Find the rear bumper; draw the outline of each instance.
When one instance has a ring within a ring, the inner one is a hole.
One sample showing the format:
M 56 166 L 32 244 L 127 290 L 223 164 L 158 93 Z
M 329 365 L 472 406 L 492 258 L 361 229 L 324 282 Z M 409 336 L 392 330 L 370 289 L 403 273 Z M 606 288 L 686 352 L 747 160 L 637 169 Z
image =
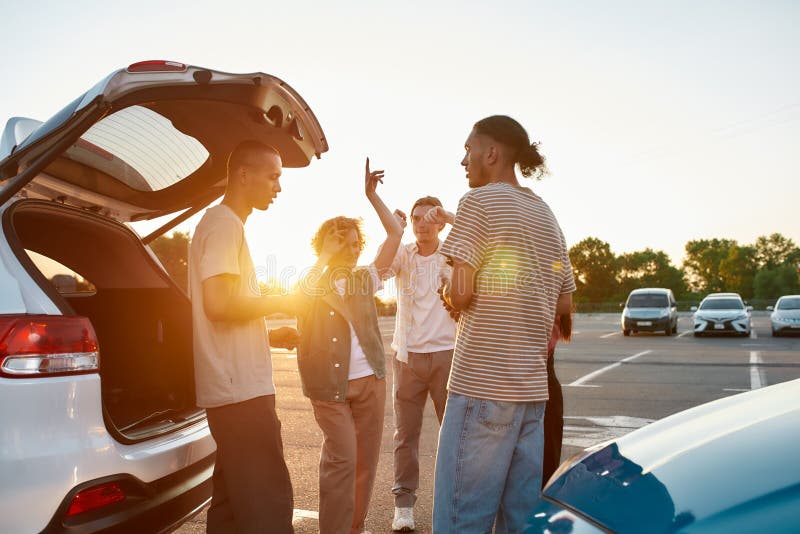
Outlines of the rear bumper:
M 211 482 L 216 454 L 212 454 L 182 470 L 149 483 L 145 483 L 130 475 L 125 474 L 106 477 L 81 484 L 70 491 L 43 532 L 48 533 L 88 533 L 101 532 L 105 533 L 146 532 L 151 533 L 168 532 L 198 512 L 211 500 Z M 67 518 L 66 513 L 75 494 L 90 487 L 114 481 L 125 490 L 126 500 L 100 509 L 86 512 Z

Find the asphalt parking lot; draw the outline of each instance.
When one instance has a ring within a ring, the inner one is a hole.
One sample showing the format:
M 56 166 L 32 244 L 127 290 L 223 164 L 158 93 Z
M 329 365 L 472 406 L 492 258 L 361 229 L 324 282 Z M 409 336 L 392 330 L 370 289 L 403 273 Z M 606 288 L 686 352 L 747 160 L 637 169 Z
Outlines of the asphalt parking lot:
M 677 335 L 641 334 L 623 337 L 620 330 L 618 313 L 576 315 L 573 342 L 556 347 L 556 369 L 564 390 L 565 408 L 565 432 L 562 460 L 590 445 L 619 436 L 676 412 L 729 395 L 800 378 L 800 337 L 771 338 L 769 319 L 765 312 L 754 312 L 751 337 L 692 337 L 690 314 L 680 314 Z M 292 476 L 295 495 L 295 528 L 298 533 L 317 532 L 317 483 L 319 452 L 322 436 L 314 421 L 308 401 L 301 394 L 294 353 L 275 350 L 273 358 L 278 410 L 282 423 L 286 459 Z M 387 396 L 382 453 L 367 528 L 375 533 L 391 532 L 390 526 L 393 510 L 392 487 L 392 435 L 391 376 L 387 376 Z M 415 513 L 418 533 L 430 532 L 432 484 L 438 426 L 432 407 L 428 402 L 420 447 L 421 481 Z M 178 529 L 180 533 L 205 532 L 204 511 Z M 381 318 L 381 326 L 388 353 L 394 318 Z

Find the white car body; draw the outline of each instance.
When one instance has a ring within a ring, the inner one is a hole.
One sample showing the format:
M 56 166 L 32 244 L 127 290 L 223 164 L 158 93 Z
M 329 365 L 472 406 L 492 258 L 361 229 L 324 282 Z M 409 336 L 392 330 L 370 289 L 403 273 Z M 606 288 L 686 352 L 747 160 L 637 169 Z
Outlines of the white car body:
M 297 93 L 283 81 L 263 73 L 229 74 L 174 62 L 142 62 L 114 72 L 45 123 L 18 118 L 8 121 L 0 145 L 0 415 L 0 532 L 163 532 L 175 527 L 209 502 L 215 449 L 203 410 L 194 405 L 190 303 L 145 244 L 169 227 L 142 238 L 125 223 L 159 217 L 184 210 L 191 214 L 200 210 L 224 193 L 226 154 L 243 139 L 259 139 L 281 151 L 285 167 L 303 167 L 329 148 L 314 114 Z M 32 252 L 54 259 L 93 282 L 93 291 L 62 290 L 43 274 Z M 191 145 L 198 160 L 180 175 L 166 173 L 167 183 L 151 182 L 152 171 L 175 170 L 184 154 L 176 152 Z M 165 149 L 163 159 L 144 162 L 142 154 L 159 145 Z M 159 121 L 158 129 L 150 124 L 133 129 L 133 114 Z M 76 336 L 81 349 L 71 349 L 58 332 Z M 102 135 L 117 134 L 116 142 Z
M 698 307 L 692 307 L 694 336 L 717 334 L 737 334 L 743 336 L 749 336 L 751 331 L 751 315 L 752 307 L 746 305 L 737 293 L 712 293 L 705 297 Z

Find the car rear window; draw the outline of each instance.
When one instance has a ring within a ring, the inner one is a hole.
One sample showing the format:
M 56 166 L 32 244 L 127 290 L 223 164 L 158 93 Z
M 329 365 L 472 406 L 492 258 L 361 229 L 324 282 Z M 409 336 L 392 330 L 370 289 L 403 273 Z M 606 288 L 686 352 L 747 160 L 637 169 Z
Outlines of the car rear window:
M 778 304 L 777 309 L 784 310 L 793 310 L 800 309 L 800 298 L 783 298 Z
M 745 308 L 741 300 L 735 299 L 709 299 L 702 302 L 699 309 L 708 310 L 740 310 Z
M 123 109 L 97 122 L 71 147 L 66 151 L 65 156 L 69 159 L 102 171 L 138 191 L 155 191 L 164 189 L 182 180 L 194 172 L 208 159 L 209 153 L 198 140 L 177 130 L 170 120 L 156 112 L 141 106 L 132 106 Z
M 666 295 L 660 294 L 635 294 L 629 296 L 627 307 L 632 308 L 662 308 L 668 306 L 668 299 Z
M 87 294 L 92 294 L 96 293 L 96 289 L 94 285 L 84 277 L 74 271 L 68 267 L 49 257 L 33 251 L 25 249 L 26 253 L 37 268 L 53 285 L 60 294 L 64 295 Z

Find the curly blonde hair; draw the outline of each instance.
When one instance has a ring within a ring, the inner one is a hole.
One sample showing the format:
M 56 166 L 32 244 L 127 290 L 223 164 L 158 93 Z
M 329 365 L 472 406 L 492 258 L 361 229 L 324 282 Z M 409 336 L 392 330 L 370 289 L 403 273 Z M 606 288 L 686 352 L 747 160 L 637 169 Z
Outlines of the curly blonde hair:
M 331 229 L 343 230 L 347 231 L 352 229 L 355 230 L 358 237 L 359 247 L 359 252 L 363 251 L 366 244 L 362 229 L 362 220 L 343 216 L 337 216 L 323 222 L 311 240 L 311 245 L 317 257 L 321 252 L 325 237 L 329 233 Z

